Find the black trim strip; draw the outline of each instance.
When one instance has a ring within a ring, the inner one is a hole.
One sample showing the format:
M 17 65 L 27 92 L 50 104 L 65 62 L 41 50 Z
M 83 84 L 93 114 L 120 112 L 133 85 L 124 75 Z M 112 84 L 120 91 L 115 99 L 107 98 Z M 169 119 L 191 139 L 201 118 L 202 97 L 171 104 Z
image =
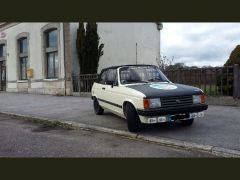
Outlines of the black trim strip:
M 106 103 L 107 103 L 111 105 L 115 106 L 122 109 L 122 106 L 108 101 L 98 98 L 98 100 L 103 102 Z
M 202 105 L 194 105 L 182 107 L 172 108 L 161 108 L 157 109 L 141 110 L 138 109 L 137 111 L 139 115 L 144 116 L 153 116 L 168 115 L 172 115 L 186 113 L 200 112 L 208 109 L 208 105 L 204 104 L 200 104 Z

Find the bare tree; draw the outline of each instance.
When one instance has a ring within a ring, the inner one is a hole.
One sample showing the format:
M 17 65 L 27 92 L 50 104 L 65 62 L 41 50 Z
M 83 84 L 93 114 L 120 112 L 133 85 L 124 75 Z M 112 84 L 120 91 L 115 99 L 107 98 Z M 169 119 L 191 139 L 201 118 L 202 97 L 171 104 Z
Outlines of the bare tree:
M 167 67 L 172 65 L 174 60 L 174 56 L 171 57 L 173 58 L 168 58 L 167 56 L 163 55 L 159 57 L 161 58 L 159 59 L 158 57 L 156 60 L 158 65 L 160 69 L 165 70 Z

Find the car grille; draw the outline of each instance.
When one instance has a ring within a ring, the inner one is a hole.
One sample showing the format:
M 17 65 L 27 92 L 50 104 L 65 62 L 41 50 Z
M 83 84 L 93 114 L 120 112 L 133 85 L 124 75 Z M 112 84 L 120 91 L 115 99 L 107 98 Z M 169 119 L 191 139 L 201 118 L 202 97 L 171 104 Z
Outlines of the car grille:
M 161 102 L 161 107 L 164 108 L 182 107 L 192 105 L 193 103 L 193 99 L 191 95 L 188 95 L 184 96 L 180 96 L 164 97 L 160 98 Z

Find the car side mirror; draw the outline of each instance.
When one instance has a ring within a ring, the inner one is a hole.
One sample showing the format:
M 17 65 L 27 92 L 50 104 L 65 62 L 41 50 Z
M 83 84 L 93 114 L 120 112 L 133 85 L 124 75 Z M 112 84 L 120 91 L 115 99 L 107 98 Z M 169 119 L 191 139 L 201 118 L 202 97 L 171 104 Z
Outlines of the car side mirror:
M 113 89 L 114 86 L 118 86 L 118 82 L 116 82 L 114 81 L 111 86 Z

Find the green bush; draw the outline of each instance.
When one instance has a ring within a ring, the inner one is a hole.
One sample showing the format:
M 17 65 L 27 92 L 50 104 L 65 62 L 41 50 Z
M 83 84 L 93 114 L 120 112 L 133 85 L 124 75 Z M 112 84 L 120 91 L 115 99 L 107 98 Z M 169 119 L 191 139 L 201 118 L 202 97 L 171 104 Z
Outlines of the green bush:
M 232 96 L 233 94 L 233 68 L 223 67 L 223 68 L 221 72 L 217 77 L 217 93 L 221 95 Z
M 229 58 L 224 65 L 225 66 L 233 66 L 235 64 L 239 64 L 240 66 L 240 45 L 237 45 L 233 51 L 231 53 L 229 57 Z

